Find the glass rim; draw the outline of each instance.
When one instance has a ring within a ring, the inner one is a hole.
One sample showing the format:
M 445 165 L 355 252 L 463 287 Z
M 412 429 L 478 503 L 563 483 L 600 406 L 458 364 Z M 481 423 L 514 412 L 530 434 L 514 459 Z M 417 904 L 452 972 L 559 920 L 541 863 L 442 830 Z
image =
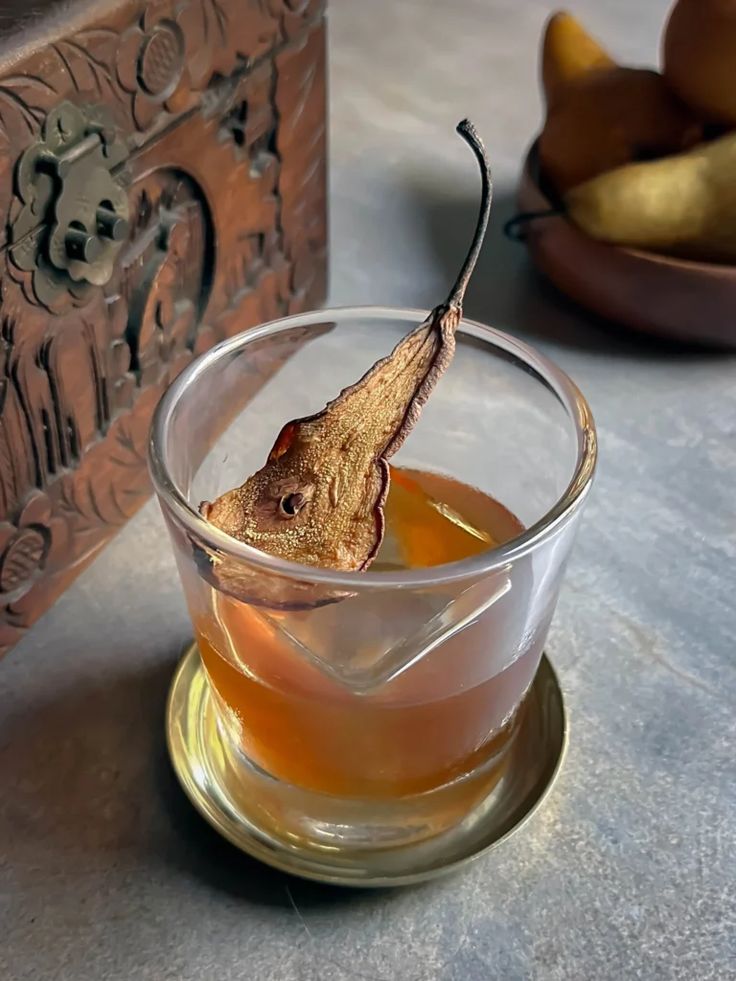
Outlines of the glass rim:
M 565 525 L 587 494 L 594 474 L 597 458 L 597 441 L 594 420 L 586 399 L 568 375 L 551 360 L 531 346 L 507 333 L 463 316 L 457 329 L 513 356 L 533 369 L 553 391 L 574 424 L 577 441 L 577 455 L 573 474 L 566 488 L 544 515 L 518 535 L 508 541 L 469 558 L 440 565 L 397 572 L 343 571 L 302 564 L 266 553 L 231 537 L 204 519 L 190 504 L 170 475 L 166 462 L 165 437 L 172 414 L 181 397 L 214 363 L 253 342 L 283 330 L 310 326 L 324 321 L 353 318 L 423 322 L 427 315 L 427 310 L 366 305 L 324 308 L 279 318 L 248 329 L 220 342 L 188 364 L 166 390 L 156 407 L 150 431 L 148 459 L 151 478 L 158 497 L 175 515 L 188 532 L 218 551 L 270 574 L 357 592 L 375 588 L 410 588 L 435 585 L 485 574 L 510 564 L 547 541 L 559 527 Z

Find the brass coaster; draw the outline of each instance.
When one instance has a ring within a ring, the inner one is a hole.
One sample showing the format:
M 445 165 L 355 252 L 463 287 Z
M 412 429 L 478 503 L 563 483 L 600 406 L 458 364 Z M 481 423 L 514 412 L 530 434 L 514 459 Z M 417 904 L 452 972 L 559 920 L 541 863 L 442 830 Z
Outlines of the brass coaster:
M 451 830 L 417 843 L 374 851 L 342 849 L 328 853 L 281 841 L 259 825 L 237 805 L 238 793 L 232 786 L 232 773 L 216 722 L 213 703 L 196 644 L 183 657 L 172 680 L 166 712 L 167 743 L 173 767 L 184 790 L 196 809 L 215 829 L 242 851 L 284 872 L 325 883 L 357 887 L 383 887 L 413 884 L 452 872 L 492 850 L 526 822 L 544 800 L 560 770 L 568 740 L 567 719 L 562 695 L 550 661 L 543 656 L 517 731 L 508 751 L 509 757 L 502 776 L 485 799 Z

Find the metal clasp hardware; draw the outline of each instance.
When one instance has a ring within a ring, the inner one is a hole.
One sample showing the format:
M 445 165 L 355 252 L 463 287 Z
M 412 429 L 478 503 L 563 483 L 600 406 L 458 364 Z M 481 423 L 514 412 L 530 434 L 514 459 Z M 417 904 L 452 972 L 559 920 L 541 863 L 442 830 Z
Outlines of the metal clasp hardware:
M 24 152 L 17 165 L 16 177 L 17 193 L 24 205 L 11 227 L 10 258 L 19 269 L 33 274 L 33 291 L 40 302 L 50 307 L 62 292 L 70 292 L 80 300 L 91 286 L 103 286 L 111 277 L 116 256 L 129 234 L 129 206 L 122 170 L 129 153 L 105 110 L 95 106 L 80 107 L 64 102 L 51 111 L 44 122 L 41 138 Z

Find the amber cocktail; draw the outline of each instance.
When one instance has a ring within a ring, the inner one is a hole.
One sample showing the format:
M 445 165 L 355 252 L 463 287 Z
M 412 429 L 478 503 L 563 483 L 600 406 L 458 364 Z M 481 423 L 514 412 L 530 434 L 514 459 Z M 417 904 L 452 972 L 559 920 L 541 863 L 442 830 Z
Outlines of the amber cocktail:
M 411 439 L 392 461 L 392 481 L 386 508 L 386 535 L 375 563 L 364 573 L 346 573 L 303 566 L 270 556 L 229 538 L 200 518 L 198 506 L 258 469 L 283 421 L 316 410 L 423 318 L 414 311 L 355 309 L 300 315 L 262 327 L 213 349 L 183 374 L 160 404 L 152 436 L 152 471 L 174 545 L 202 659 L 218 710 L 222 745 L 265 834 L 319 848 L 375 848 L 415 841 L 450 828 L 489 794 L 501 774 L 539 662 L 569 550 L 594 467 L 595 441 L 590 412 L 576 388 L 557 368 L 520 342 L 479 324 L 461 323 L 455 359 L 427 406 Z M 289 358 L 244 406 L 242 395 L 286 353 Z

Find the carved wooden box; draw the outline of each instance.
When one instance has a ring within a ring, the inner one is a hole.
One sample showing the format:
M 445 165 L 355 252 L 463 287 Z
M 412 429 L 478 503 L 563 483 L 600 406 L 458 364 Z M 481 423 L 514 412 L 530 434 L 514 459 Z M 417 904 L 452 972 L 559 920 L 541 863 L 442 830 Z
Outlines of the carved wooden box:
M 318 305 L 325 290 L 325 39 L 322 0 L 80 0 L 30 5 L 18 5 L 17 31 L 8 31 L 8 8 L 4 9 L 0 55 L 0 249 L 0 654 L 7 650 L 149 495 L 145 453 L 150 416 L 163 389 L 193 356 L 223 338 L 256 323 Z M 276 365 L 259 367 L 254 389 Z

